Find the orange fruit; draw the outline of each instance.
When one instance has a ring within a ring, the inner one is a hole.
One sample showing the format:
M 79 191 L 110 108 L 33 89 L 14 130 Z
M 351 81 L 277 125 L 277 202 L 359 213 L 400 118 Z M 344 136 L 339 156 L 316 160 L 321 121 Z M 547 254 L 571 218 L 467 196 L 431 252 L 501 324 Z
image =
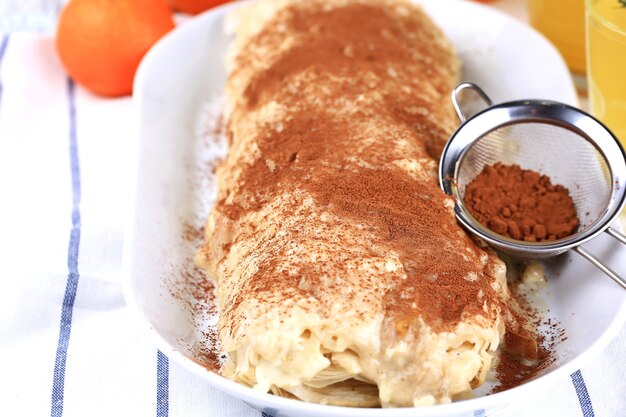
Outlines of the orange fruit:
M 131 94 L 134 76 L 141 59 L 153 44 L 166 33 L 174 27 L 173 15 L 165 0 L 70 0 L 60 15 L 56 35 L 56 47 L 61 60 L 68 73 L 75 81 L 96 94 L 113 97 Z
M 174 10 L 187 13 L 196 14 L 200 13 L 214 7 L 228 2 L 230 0 L 169 0 L 169 4 Z

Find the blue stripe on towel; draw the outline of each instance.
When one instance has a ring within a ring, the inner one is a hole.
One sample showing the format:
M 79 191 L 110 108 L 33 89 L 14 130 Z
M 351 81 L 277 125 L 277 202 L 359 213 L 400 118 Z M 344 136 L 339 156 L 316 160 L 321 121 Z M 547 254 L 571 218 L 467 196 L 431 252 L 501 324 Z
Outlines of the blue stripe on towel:
M 68 78 L 67 85 L 69 108 L 69 140 L 73 204 L 71 216 L 72 224 L 70 235 L 68 253 L 68 275 L 61 313 L 60 328 L 54 369 L 51 402 L 51 417 L 59 417 L 63 415 L 64 383 L 68 348 L 71 330 L 73 307 L 76 296 L 79 278 L 78 263 L 81 227 L 80 211 L 79 207 L 80 201 L 80 177 L 77 142 L 76 127 L 75 90 L 73 81 Z
M 485 411 L 482 409 L 478 410 L 475 410 L 473 414 L 474 417 L 485 417 Z
M 271 408 L 264 408 L 261 410 L 261 417 L 274 417 L 278 415 L 278 410 Z
M 167 357 L 161 351 L 157 351 L 157 390 L 156 417 L 168 417 L 169 411 L 169 362 Z
M 9 36 L 5 35 L 2 40 L 0 44 L 0 64 L 1 64 L 6 51 L 9 40 Z M 0 101 L 2 96 L 3 86 L 1 79 L 0 80 Z
M 3 56 L 4 56 L 9 40 L 9 35 L 5 35 L 2 40 L 1 44 L 0 45 L 0 61 L 1 61 Z
M 580 370 L 579 370 L 571 375 L 572 382 L 576 391 L 581 408 L 582 413 L 583 417 L 595 417 L 592 404 L 584 379 Z

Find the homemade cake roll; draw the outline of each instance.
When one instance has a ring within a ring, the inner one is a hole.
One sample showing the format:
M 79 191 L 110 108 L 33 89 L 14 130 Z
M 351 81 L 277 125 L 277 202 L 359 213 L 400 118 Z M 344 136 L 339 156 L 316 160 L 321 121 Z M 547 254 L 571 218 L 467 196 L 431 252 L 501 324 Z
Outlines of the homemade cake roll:
M 478 247 L 455 222 L 452 200 L 439 189 L 436 172 L 438 155 L 457 122 L 448 97 L 458 78 L 459 64 L 450 43 L 420 8 L 404 0 L 277 0 L 246 4 L 233 16 L 236 34 L 226 90 L 229 155 L 217 170 L 219 200 L 206 224 L 206 243 L 198 252 L 197 261 L 216 281 L 220 313 L 218 334 L 229 359 L 223 371 L 227 377 L 260 390 L 319 403 L 352 406 L 417 406 L 448 402 L 482 383 L 504 332 L 505 268 L 495 255 Z

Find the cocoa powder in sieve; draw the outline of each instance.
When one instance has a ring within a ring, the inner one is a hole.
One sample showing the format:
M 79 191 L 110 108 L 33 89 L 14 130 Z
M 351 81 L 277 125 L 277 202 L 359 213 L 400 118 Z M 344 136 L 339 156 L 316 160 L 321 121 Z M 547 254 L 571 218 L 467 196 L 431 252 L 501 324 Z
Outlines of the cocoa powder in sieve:
M 493 165 L 487 165 L 479 175 L 467 186 L 463 200 L 472 215 L 482 224 L 497 233 L 515 239 L 530 242 L 544 242 L 564 238 L 574 233 L 579 225 L 576 209 L 568 190 L 561 185 L 553 185 L 548 177 L 534 171 L 523 169 L 518 165 L 508 165 L 497 163 Z

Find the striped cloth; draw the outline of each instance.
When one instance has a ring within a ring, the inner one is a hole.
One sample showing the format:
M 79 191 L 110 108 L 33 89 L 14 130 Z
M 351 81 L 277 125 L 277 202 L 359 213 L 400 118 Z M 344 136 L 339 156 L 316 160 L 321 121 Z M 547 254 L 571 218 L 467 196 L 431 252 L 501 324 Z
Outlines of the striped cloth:
M 68 79 L 55 54 L 50 36 L 19 34 L 3 38 L 0 44 L 0 190 L 2 198 L 0 221 L 0 251 L 2 255 L 0 288 L 0 416 L 258 416 L 267 415 L 206 385 L 202 380 L 171 363 L 142 335 L 125 305 L 120 282 L 120 269 L 124 217 L 129 208 L 123 198 L 128 192 L 127 176 L 134 164 L 128 155 L 134 144 L 133 108 L 130 98 L 104 100 L 94 97 Z M 583 369 L 531 399 L 524 399 L 492 416 L 581 416 L 626 417 L 626 328 L 598 358 Z

